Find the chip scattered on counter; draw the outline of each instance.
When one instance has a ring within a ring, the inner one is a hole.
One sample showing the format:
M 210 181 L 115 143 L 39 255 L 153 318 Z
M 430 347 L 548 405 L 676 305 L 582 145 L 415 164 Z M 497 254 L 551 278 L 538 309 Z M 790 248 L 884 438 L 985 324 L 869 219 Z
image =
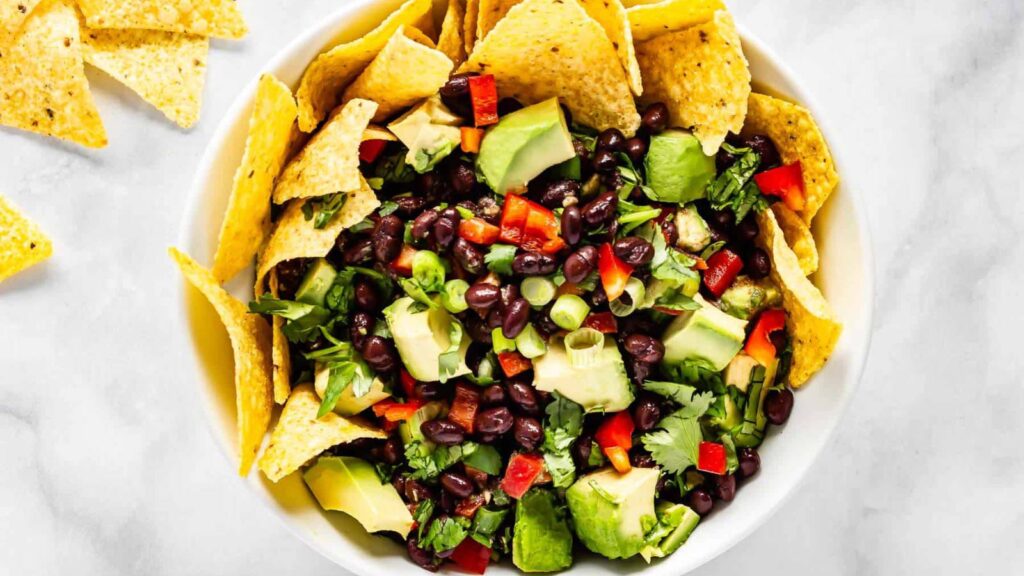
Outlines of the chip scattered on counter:
M 79 5 L 86 18 L 87 25 L 93 28 L 143 29 L 195 34 L 200 36 L 234 39 L 241 39 L 249 32 L 236 0 L 78 0 Z
M 52 245 L 50 240 L 36 224 L 23 215 L 8 201 L 0 195 L 0 282 L 28 268 L 46 260 L 52 255 Z
M 41 0 L 4 0 L 0 5 L 0 51 L 13 41 L 27 18 Z
M 444 53 L 453 63 L 456 68 L 466 60 L 467 56 L 463 34 L 463 28 L 465 16 L 465 10 L 462 0 L 449 0 L 437 44 L 437 49 Z
M 819 257 L 815 241 L 811 230 L 798 214 L 794 212 L 781 202 L 777 202 L 771 206 L 777 221 L 784 234 L 787 243 L 797 256 L 804 275 L 809 275 L 817 271 L 819 263 Z
M 717 11 L 727 9 L 721 0 L 663 0 L 649 3 L 637 3 L 629 7 L 627 11 L 634 41 L 642 42 L 664 33 L 680 30 L 711 20 Z

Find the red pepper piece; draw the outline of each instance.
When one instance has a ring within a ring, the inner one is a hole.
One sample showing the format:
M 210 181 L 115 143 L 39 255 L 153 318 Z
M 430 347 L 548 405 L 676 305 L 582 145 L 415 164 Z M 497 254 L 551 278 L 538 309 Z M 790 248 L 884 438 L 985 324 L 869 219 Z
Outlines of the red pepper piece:
M 404 244 L 401 252 L 397 258 L 390 265 L 394 272 L 402 276 L 409 277 L 412 273 L 412 266 L 417 250 L 408 244 Z
M 505 199 L 500 227 L 499 239 L 503 242 L 519 246 L 529 251 L 553 254 L 561 250 L 566 245 L 559 235 L 561 228 L 559 219 L 554 213 L 543 206 L 518 195 L 508 194 Z
M 505 197 L 500 225 L 500 229 L 499 238 L 502 242 L 518 246 L 522 240 L 526 223 L 530 209 L 530 202 L 518 195 L 510 194 Z
M 480 245 L 490 245 L 495 243 L 499 239 L 500 233 L 500 229 L 484 220 L 475 216 L 474 218 L 466 219 L 460 221 L 458 231 L 460 237 L 470 242 Z
M 404 368 L 400 370 L 400 380 L 404 393 L 405 391 L 406 398 L 413 399 L 415 395 L 415 386 L 417 382 Z
M 467 537 L 455 548 L 450 557 L 451 560 L 461 569 L 473 574 L 484 574 L 490 560 L 491 554 L 491 549 L 482 545 L 471 537 Z
M 605 243 L 600 247 L 598 255 L 598 271 L 604 289 L 609 300 L 614 300 L 623 294 L 627 283 L 633 271 L 632 267 L 616 256 L 610 243 Z
M 752 357 L 764 366 L 769 365 L 777 355 L 777 351 L 770 338 L 772 333 L 785 328 L 786 314 L 783 309 L 769 309 L 761 313 L 753 329 L 748 337 L 744 350 L 746 354 Z
M 461 382 L 456 385 L 455 390 L 454 400 L 448 415 L 448 419 L 461 427 L 468 433 L 472 433 L 475 416 L 479 406 L 480 400 L 480 394 L 478 390 L 465 383 Z
M 460 127 L 461 145 L 462 152 L 469 153 L 478 153 L 484 133 L 483 129 L 471 127 Z
M 374 139 L 376 140 L 366 140 L 361 142 L 359 148 L 359 156 L 361 162 L 368 163 L 372 163 L 378 158 L 385 148 L 387 144 L 386 140 Z
M 382 400 L 372 406 L 372 411 L 380 418 L 382 418 L 389 422 L 396 422 L 409 420 L 424 403 L 418 400 L 410 400 L 405 403 L 400 403 L 390 400 Z
M 618 447 L 627 451 L 632 448 L 632 437 L 635 427 L 631 414 L 627 409 L 606 418 L 600 425 L 594 437 L 600 447 L 604 449 L 614 447 Z
M 503 371 L 507 377 L 513 377 L 532 368 L 532 363 L 526 358 L 516 351 L 498 353 L 498 359 Z
M 512 498 L 519 499 L 527 492 L 544 468 L 544 463 L 541 456 L 532 454 L 515 453 L 510 459 L 500 486 Z
M 724 444 L 702 441 L 699 445 L 699 454 L 697 466 L 698 470 L 718 475 L 725 475 L 727 464 L 726 450 Z
M 769 170 L 755 175 L 753 179 L 763 194 L 780 197 L 787 207 L 796 212 L 803 211 L 805 204 L 805 196 L 804 183 L 801 163 L 798 161 L 793 163 Z
M 498 123 L 498 98 L 495 79 L 493 75 L 488 74 L 470 77 L 468 81 L 475 124 L 476 128 Z
M 743 262 L 737 254 L 728 249 L 722 249 L 711 256 L 707 262 L 707 268 L 704 272 L 703 279 L 705 285 L 715 297 L 720 297 L 724 291 L 730 287 L 743 267 Z
M 617 333 L 617 321 L 615 316 L 610 312 L 601 312 L 597 313 L 592 313 L 587 316 L 583 323 L 583 327 L 592 328 L 604 334 L 610 334 Z
M 613 446 L 602 449 L 605 455 L 611 463 L 614 469 L 621 474 L 625 474 L 631 471 L 632 467 L 627 450 L 624 449 L 618 446 Z

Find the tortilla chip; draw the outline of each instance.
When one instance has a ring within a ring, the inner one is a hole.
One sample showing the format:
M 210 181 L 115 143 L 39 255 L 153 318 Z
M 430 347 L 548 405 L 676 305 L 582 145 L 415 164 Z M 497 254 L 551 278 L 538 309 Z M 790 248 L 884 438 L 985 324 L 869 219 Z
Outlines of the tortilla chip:
M 284 404 L 287 400 L 291 391 L 291 368 L 289 343 L 283 331 L 285 321 L 283 317 L 275 315 L 271 318 L 272 338 L 273 389 L 275 403 Z M 276 268 L 270 271 L 268 282 L 270 291 L 273 297 L 279 297 L 277 272 Z
M 417 29 L 401 27 L 387 44 L 368 66 L 344 92 L 342 102 L 347 103 L 357 98 L 377 102 L 377 109 L 373 117 L 373 122 L 383 122 L 400 111 L 436 93 L 447 81 L 450 73 L 454 66 L 451 60 L 443 53 L 418 41 L 416 36 L 423 36 Z
M 0 50 L 13 42 L 25 21 L 37 5 L 42 0 L 3 0 L 0 4 Z
M 244 156 L 235 174 L 233 186 L 220 232 L 213 268 L 214 275 L 221 283 L 229 280 L 250 264 L 270 231 L 271 197 L 275 180 L 280 173 L 288 152 L 297 116 L 297 107 L 290 89 L 271 75 L 265 73 L 260 79 L 249 126 Z
M 190 129 L 198 120 L 201 107 L 209 40 L 203 36 L 144 30 L 96 30 L 82 27 L 83 55 L 86 62 L 102 70 L 131 89 L 181 127 Z
M 389 130 L 380 126 L 371 124 L 362 132 L 361 141 L 375 140 L 398 141 L 397 137 Z
M 259 467 L 271 482 L 276 482 L 295 471 L 307 462 L 331 447 L 364 438 L 383 439 L 387 437 L 383 432 L 357 419 L 346 419 L 332 412 L 317 420 L 317 414 L 321 403 L 311 384 L 304 384 L 296 387 L 290 396 L 272 433 L 268 447 L 260 459 Z
M 486 36 L 502 18 L 504 18 L 512 7 L 518 4 L 522 0 L 479 0 L 478 9 L 479 10 L 476 23 L 476 41 L 478 42 L 484 39 Z
M 508 13 L 478 45 L 463 68 L 467 70 L 493 74 L 497 81 L 498 93 L 505 97 L 515 97 L 527 106 L 557 96 L 571 111 L 575 121 L 599 130 L 616 127 L 630 137 L 639 126 L 640 120 L 630 92 L 629 82 L 613 45 L 599 24 L 590 17 L 578 3 L 561 0 L 525 0 L 512 8 Z
M 800 160 L 804 178 L 805 206 L 800 215 L 808 225 L 839 183 L 839 178 L 825 139 L 809 111 L 797 105 L 762 94 L 751 94 L 746 121 L 743 128 L 744 132 L 767 135 L 775 144 L 785 165 Z
M 466 6 L 465 17 L 463 23 L 463 36 L 464 46 L 467 56 L 471 54 L 475 46 L 477 25 L 479 14 L 480 0 L 466 0 Z
M 243 38 L 249 32 L 236 0 L 78 0 L 79 5 L 86 18 L 87 25 L 92 28 L 113 29 L 143 29 L 194 34 L 206 37 L 237 39 Z
M 630 7 L 627 11 L 633 37 L 636 42 L 642 42 L 664 33 L 680 30 L 710 21 L 718 10 L 726 10 L 725 4 L 720 0 L 664 0 L 646 3 L 625 3 Z
M 254 461 L 269 423 L 273 404 L 270 361 L 271 335 L 269 327 L 261 316 L 249 313 L 246 304 L 229 295 L 217 282 L 212 273 L 201 267 L 188 256 L 174 248 L 170 248 L 169 252 L 188 281 L 203 294 L 214 308 L 227 330 L 232 346 L 234 359 L 237 419 L 239 438 L 240 461 L 239 474 L 245 477 Z
M 65 139 L 88 147 L 99 148 L 106 146 L 107 138 L 102 122 L 93 100 L 84 71 L 78 19 L 75 9 L 64 0 L 48 0 L 36 8 L 24 23 L 20 34 L 11 46 L 0 52 L 0 124 L 11 127 Z
M 801 387 L 825 364 L 834 349 L 843 327 L 835 318 L 832 309 L 820 292 L 803 274 L 797 257 L 789 247 L 772 210 L 766 210 L 758 215 L 760 231 L 757 241 L 758 245 L 769 253 L 772 261 L 771 277 L 782 290 L 784 307 L 788 313 L 787 326 L 793 350 L 789 379 L 789 384 L 795 388 Z
M 727 12 L 718 11 L 712 21 L 680 31 L 664 34 L 637 46 L 637 56 L 644 79 L 645 91 L 640 103 L 647 105 L 656 102 L 663 102 L 669 107 L 671 125 L 691 129 L 701 142 L 706 155 L 712 156 L 717 152 L 729 132 L 740 133 L 747 111 L 747 102 L 751 89 L 751 76 L 732 18 Z
M 0 196 L 0 282 L 15 274 L 47 259 L 52 255 L 52 245 L 50 240 L 38 226 L 22 214 L 2 196 Z
M 630 22 L 625 8 L 619 0 L 578 0 L 589 15 L 600 24 L 613 44 L 627 75 L 632 92 L 638 96 L 642 94 L 643 88 L 641 73 L 636 57 L 633 37 L 630 27 Z
M 375 194 L 366 182 L 360 178 L 361 182 L 359 189 L 349 194 L 344 206 L 324 228 L 315 229 L 312 222 L 306 219 L 301 207 L 310 199 L 294 200 L 287 205 L 273 232 L 260 255 L 256 283 L 256 293 L 262 293 L 262 282 L 267 273 L 280 262 L 297 258 L 313 258 L 324 257 L 329 253 L 341 231 L 363 220 L 379 207 L 380 203 Z
M 460 65 L 467 59 L 467 54 L 463 34 L 463 27 L 465 16 L 465 10 L 461 0 L 449 0 L 448 5 L 437 44 L 437 49 L 444 53 L 453 63 L 454 68 Z
M 363 132 L 367 127 L 379 106 L 374 102 L 356 98 L 338 109 L 320 131 L 314 135 L 298 155 L 288 163 L 278 180 L 273 195 L 274 203 L 280 204 L 292 199 L 316 197 L 339 192 L 350 192 L 358 189 L 362 179 L 359 169 L 359 144 Z
M 806 277 L 818 270 L 819 258 L 816 244 L 811 231 L 808 226 L 800 217 L 800 216 L 780 202 L 772 204 L 772 210 L 788 244 L 797 256 L 802 271 Z
M 299 108 L 299 127 L 306 132 L 312 132 L 320 122 L 335 108 L 344 89 L 373 59 L 384 47 L 400 26 L 414 24 L 430 13 L 432 5 L 431 0 L 407 0 L 404 4 L 373 30 L 361 38 L 335 47 L 319 55 L 305 71 L 297 93 Z

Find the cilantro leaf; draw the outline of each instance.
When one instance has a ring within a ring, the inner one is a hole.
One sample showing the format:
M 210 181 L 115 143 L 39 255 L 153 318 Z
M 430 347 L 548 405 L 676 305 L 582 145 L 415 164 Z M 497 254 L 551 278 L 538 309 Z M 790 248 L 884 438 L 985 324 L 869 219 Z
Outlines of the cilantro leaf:
M 437 553 L 442 553 L 457 547 L 469 534 L 470 520 L 457 516 L 452 517 L 442 516 L 432 521 L 428 529 L 427 533 L 419 543 L 419 547 L 425 550 L 430 549 Z
M 406 184 L 410 183 L 414 180 L 416 175 L 412 167 L 407 164 L 405 160 L 407 153 L 407 149 L 403 146 L 391 154 L 383 155 L 373 166 L 371 178 L 380 178 L 384 183 L 401 184 Z
M 752 178 L 761 162 L 760 156 L 752 148 L 737 148 L 725 143 L 722 148 L 727 152 L 737 157 L 734 163 L 708 184 L 707 193 L 707 198 L 712 208 L 716 210 L 731 209 L 735 214 L 737 222 L 741 221 L 751 209 L 761 212 L 767 207 L 767 203 Z
M 697 463 L 699 452 L 699 445 L 703 438 L 700 424 L 697 416 L 687 413 L 687 408 L 683 408 L 661 420 L 658 424 L 658 429 L 643 436 L 642 441 L 645 448 L 650 452 L 653 459 L 668 473 L 677 474 L 684 472 L 687 468 Z
M 484 259 L 489 270 L 497 274 L 507 276 L 513 274 L 511 265 L 516 253 L 517 247 L 513 245 L 501 244 L 493 244 Z
M 387 216 L 393 213 L 398 209 L 398 204 L 392 200 L 388 200 L 383 202 L 378 210 L 378 215 L 382 216 Z
M 643 384 L 644 389 L 674 401 L 682 405 L 689 404 L 697 391 L 695 387 L 686 384 L 664 381 L 660 381 L 646 380 Z
M 321 418 L 333 410 L 342 392 L 351 384 L 356 372 L 356 366 L 354 362 L 344 362 L 331 365 L 329 369 L 329 378 L 326 390 L 317 414 L 317 418 Z
M 249 311 L 253 313 L 279 316 L 288 320 L 282 329 L 283 333 L 290 342 L 299 343 L 314 340 L 319 336 L 321 327 L 330 328 L 335 320 L 328 309 L 316 305 L 274 298 L 268 295 L 261 295 L 258 299 L 249 303 Z
M 424 532 L 428 526 L 434 510 L 434 504 L 433 500 L 427 499 L 421 501 L 417 506 L 413 516 L 418 526 L 417 539 L 422 541 Z
M 555 393 L 553 401 L 548 404 L 546 411 L 545 441 L 541 448 L 547 468 L 552 477 L 553 483 L 556 488 L 565 488 L 571 485 L 575 479 L 575 465 L 570 450 L 573 443 L 582 432 L 583 410 L 581 406 Z
M 448 349 L 438 357 L 439 371 L 439 382 L 444 383 L 458 372 L 462 358 L 460 354 L 460 350 L 464 333 L 463 327 L 459 321 L 453 317 L 449 327 L 449 337 L 450 343 Z

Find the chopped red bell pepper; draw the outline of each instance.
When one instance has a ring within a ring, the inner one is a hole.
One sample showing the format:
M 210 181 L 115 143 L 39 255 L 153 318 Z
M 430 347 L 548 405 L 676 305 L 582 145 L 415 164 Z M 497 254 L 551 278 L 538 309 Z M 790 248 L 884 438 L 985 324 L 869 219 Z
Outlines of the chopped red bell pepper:
M 777 355 L 777 351 L 770 338 L 772 333 L 785 328 L 786 314 L 783 309 L 770 309 L 762 312 L 749 336 L 745 345 L 744 352 L 765 366 L 769 365 Z
M 541 205 L 515 194 L 508 194 L 505 199 L 500 226 L 499 239 L 503 242 L 519 246 L 526 250 L 553 255 L 566 246 L 559 235 L 561 228 L 560 220 L 553 212 Z
M 405 403 L 399 403 L 392 400 L 382 400 L 372 406 L 373 413 L 378 417 L 390 422 L 406 421 L 413 417 L 417 410 L 425 404 L 421 401 L 417 400 L 410 400 Z
M 718 475 L 722 475 L 726 474 L 727 462 L 726 449 L 724 445 L 719 443 L 702 441 L 699 445 L 699 450 L 697 466 L 698 470 Z
M 627 451 L 632 448 L 632 437 L 635 427 L 630 411 L 626 410 L 617 413 L 604 419 L 598 428 L 594 437 L 600 447 L 604 449 L 617 446 Z
M 471 537 L 467 537 L 455 548 L 450 557 L 451 560 L 461 569 L 473 574 L 484 574 L 490 560 L 491 554 L 491 549 L 482 545 Z
M 598 255 L 598 269 L 600 278 L 608 300 L 615 300 L 624 293 L 626 285 L 633 271 L 632 267 L 616 256 L 610 243 L 605 243 L 600 247 Z
M 401 253 L 399 255 L 390 265 L 394 272 L 402 276 L 409 277 L 412 273 L 412 266 L 417 250 L 408 244 L 403 244 Z
M 361 142 L 359 148 L 359 160 L 365 163 L 372 163 L 378 158 L 385 148 L 387 144 L 386 140 L 375 139 L 373 140 L 366 140 Z
M 467 219 L 460 220 L 458 231 L 459 236 L 464 239 L 475 244 L 482 245 L 491 245 L 498 241 L 500 234 L 499 228 L 478 217 Z
M 631 471 L 632 467 L 629 457 L 628 451 L 621 447 L 617 446 L 613 446 L 603 449 L 603 452 L 610 462 L 615 470 L 621 474 L 625 474 Z
M 520 499 L 530 488 L 536 479 L 544 469 L 544 462 L 542 456 L 531 454 L 515 453 L 510 459 L 500 486 L 511 498 Z
M 400 380 L 404 393 L 405 391 L 406 398 L 411 399 L 415 398 L 415 386 L 417 382 L 404 368 L 400 370 Z
M 617 321 L 615 316 L 610 312 L 601 312 L 597 313 L 592 313 L 587 316 L 583 323 L 583 327 L 592 328 L 604 334 L 610 334 L 617 333 Z
M 473 76 L 468 79 L 471 102 L 474 116 L 475 127 L 481 127 L 497 123 L 499 119 L 498 114 L 498 99 L 495 78 L 492 74 Z
M 499 363 L 503 371 L 507 377 L 512 377 L 528 370 L 532 369 L 532 363 L 518 352 L 514 351 L 502 352 L 497 355 Z
M 707 260 L 707 268 L 704 272 L 703 277 L 704 284 L 715 297 L 719 297 L 732 285 L 743 266 L 743 262 L 737 254 L 728 249 L 720 249 Z
M 759 173 L 754 176 L 754 181 L 763 194 L 780 197 L 787 207 L 794 211 L 803 211 L 805 204 L 805 193 L 802 166 L 798 161 L 793 163 Z
M 464 153 L 478 153 L 480 149 L 480 145 L 484 134 L 484 130 L 480 128 L 468 127 L 465 126 L 460 128 L 461 144 L 461 148 Z
M 448 414 L 448 419 L 461 427 L 468 433 L 472 433 L 474 420 L 480 403 L 480 394 L 478 390 L 463 382 L 459 382 L 455 387 L 454 399 L 450 410 Z

